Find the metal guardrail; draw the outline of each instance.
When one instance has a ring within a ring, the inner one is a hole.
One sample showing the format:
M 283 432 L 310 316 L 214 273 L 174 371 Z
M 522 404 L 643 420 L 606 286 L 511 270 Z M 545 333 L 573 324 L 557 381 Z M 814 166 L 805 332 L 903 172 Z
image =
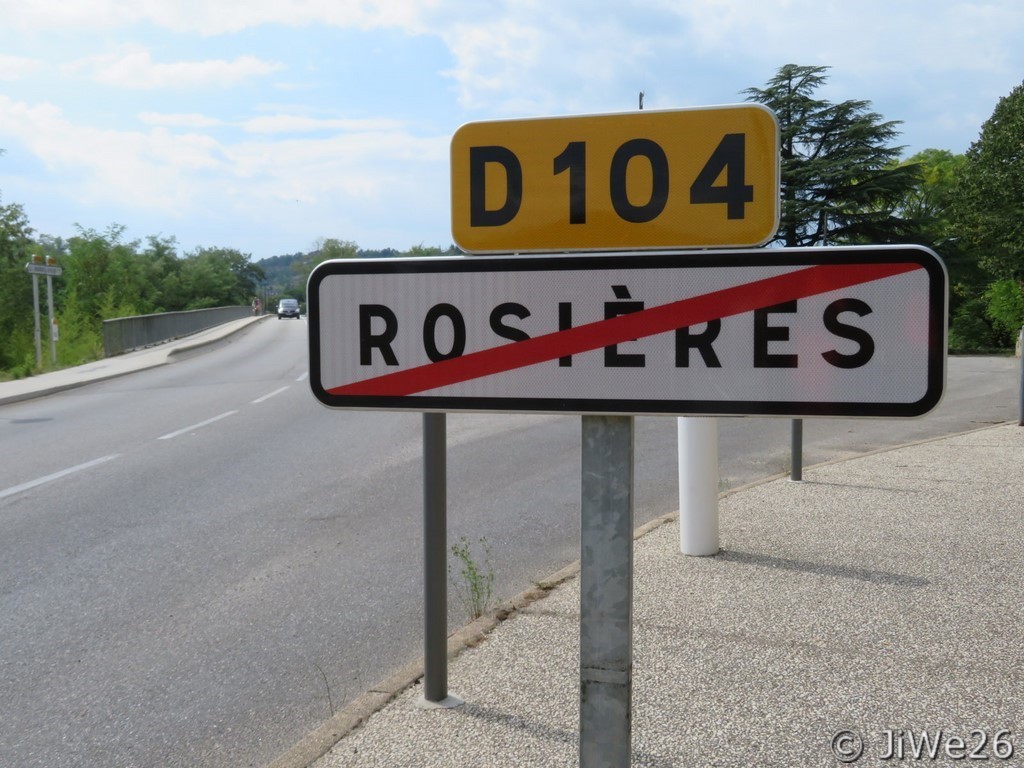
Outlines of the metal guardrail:
M 189 335 L 218 325 L 252 315 L 252 307 L 245 305 L 152 314 L 112 319 L 103 321 L 104 356 L 109 357 L 133 350 Z

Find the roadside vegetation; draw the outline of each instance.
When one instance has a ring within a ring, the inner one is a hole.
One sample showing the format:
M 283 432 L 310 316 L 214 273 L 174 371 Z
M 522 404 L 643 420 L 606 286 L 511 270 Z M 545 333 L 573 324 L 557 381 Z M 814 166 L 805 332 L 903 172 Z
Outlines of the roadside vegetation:
M 456 598 L 461 606 L 468 620 L 472 621 L 489 612 L 494 606 L 494 595 L 493 591 L 495 574 L 491 560 L 491 547 L 486 537 L 481 537 L 476 543 L 477 552 L 474 556 L 474 548 L 465 536 L 460 536 L 456 543 L 450 546 L 451 559 L 448 566 L 449 580 L 453 586 Z
M 779 120 L 782 140 L 782 221 L 772 245 L 802 246 L 913 243 L 929 246 L 945 260 L 950 276 L 950 352 L 1001 352 L 1012 349 L 1024 319 L 1024 154 L 1024 82 L 998 101 L 976 140 L 963 155 L 935 147 L 906 158 L 897 142 L 900 122 L 875 113 L 866 99 L 832 103 L 818 96 L 828 77 L 828 67 L 785 65 L 764 86 L 747 89 L 746 98 L 773 108 Z M 259 260 L 228 246 L 201 248 L 181 255 L 174 237 L 150 236 L 143 240 L 126 240 L 124 227 L 114 224 L 101 231 L 76 225 L 76 234 L 66 240 L 34 231 L 26 211 L 17 202 L 5 202 L 0 189 L 0 380 L 42 372 L 51 366 L 47 355 L 40 367 L 35 359 L 32 282 L 24 267 L 30 261 L 60 265 L 64 273 L 53 281 L 56 316 L 59 320 L 58 367 L 75 365 L 102 357 L 102 320 L 139 314 L 246 304 L 258 297 L 269 311 L 282 296 L 304 301 L 305 282 L 314 265 L 326 259 L 459 253 L 456 248 L 414 246 L 407 250 L 361 250 L 356 243 L 338 238 L 320 238 L 308 250 Z M 40 303 L 45 323 L 45 290 Z

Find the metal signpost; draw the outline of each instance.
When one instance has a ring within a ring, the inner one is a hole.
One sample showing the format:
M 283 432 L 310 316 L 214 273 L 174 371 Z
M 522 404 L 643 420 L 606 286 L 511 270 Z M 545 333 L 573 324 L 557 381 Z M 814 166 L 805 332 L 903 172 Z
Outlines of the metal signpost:
M 449 694 L 447 687 L 447 479 L 446 442 L 446 415 L 442 413 L 423 413 L 423 441 L 424 453 L 423 476 L 424 512 L 423 526 L 424 540 L 424 677 L 423 702 L 429 706 L 448 707 L 460 704 L 461 700 Z
M 583 416 L 582 428 L 580 615 L 580 766 L 630 766 L 631 760 L 632 627 L 634 499 L 634 419 L 630 416 Z
M 34 334 L 37 365 L 41 365 L 42 361 L 38 279 L 40 275 L 46 275 L 48 314 L 50 333 L 51 360 L 56 364 L 56 331 L 54 321 L 54 311 L 52 289 L 52 278 L 62 274 L 62 268 L 51 264 L 44 264 L 33 261 L 26 264 L 26 271 L 32 275 L 34 308 L 33 312 L 34 322 Z
M 426 605 L 424 699 L 438 704 L 446 700 L 444 575 L 444 414 L 449 411 L 582 414 L 580 685 L 580 765 L 626 768 L 631 756 L 633 477 L 633 415 L 918 416 L 936 406 L 945 382 L 946 271 L 934 252 L 918 247 L 735 250 L 769 241 L 779 221 L 779 130 L 773 113 L 756 104 L 703 109 L 472 123 L 459 128 L 452 140 L 452 233 L 460 247 L 481 257 L 328 261 L 315 267 L 308 282 L 310 382 L 315 397 L 331 408 L 423 411 Z M 728 246 L 734 250 L 669 250 Z
M 308 283 L 310 380 L 315 397 L 330 407 L 381 410 L 522 412 L 600 414 L 584 416 L 581 560 L 581 755 L 584 765 L 627 765 L 607 751 L 607 739 L 619 742 L 628 757 L 631 677 L 632 535 L 632 415 L 918 416 L 932 409 L 942 396 L 945 377 L 946 272 L 940 260 L 927 248 L 893 247 L 794 249 L 330 261 L 315 268 Z

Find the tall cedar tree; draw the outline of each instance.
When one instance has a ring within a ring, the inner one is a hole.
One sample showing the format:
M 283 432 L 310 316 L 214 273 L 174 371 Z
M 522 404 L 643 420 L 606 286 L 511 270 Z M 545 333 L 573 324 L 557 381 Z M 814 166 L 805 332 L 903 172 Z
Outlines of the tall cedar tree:
M 780 123 L 782 202 L 780 228 L 773 242 L 795 247 L 829 244 L 876 244 L 908 241 L 913 229 L 893 211 L 918 181 L 919 169 L 916 164 L 896 165 L 904 147 L 888 145 L 898 134 L 899 121 L 884 121 L 880 115 L 870 110 L 870 101 L 850 100 L 835 104 L 814 97 L 815 92 L 827 81 L 827 67 L 783 65 L 765 87 L 744 90 L 748 100 L 764 104 L 775 112 Z

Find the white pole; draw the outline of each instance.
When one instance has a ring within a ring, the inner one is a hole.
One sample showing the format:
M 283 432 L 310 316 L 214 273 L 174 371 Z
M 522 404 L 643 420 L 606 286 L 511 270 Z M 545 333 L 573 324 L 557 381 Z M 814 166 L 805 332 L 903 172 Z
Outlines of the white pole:
M 694 556 L 708 556 L 716 554 L 719 549 L 718 479 L 718 419 L 713 417 L 679 417 L 678 422 L 679 505 L 680 548 L 683 554 Z

